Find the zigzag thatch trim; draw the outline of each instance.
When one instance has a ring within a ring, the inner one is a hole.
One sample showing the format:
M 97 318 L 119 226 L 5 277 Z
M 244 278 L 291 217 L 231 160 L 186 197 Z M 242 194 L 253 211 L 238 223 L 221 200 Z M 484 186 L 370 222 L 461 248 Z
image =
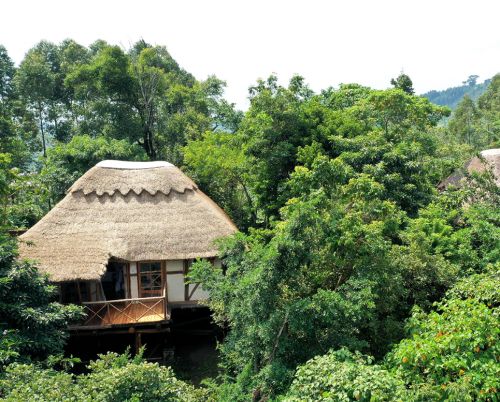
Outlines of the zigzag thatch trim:
M 198 188 L 193 181 L 183 174 L 181 170 L 175 167 L 163 167 L 148 169 L 136 169 L 138 170 L 124 169 L 102 168 L 96 166 L 90 170 L 78 180 L 73 185 L 68 191 L 69 193 L 74 192 L 81 191 L 86 195 L 95 193 L 99 196 L 106 194 L 112 196 L 116 191 L 125 196 L 131 191 L 138 195 L 144 191 L 154 196 L 158 191 L 168 196 L 172 190 L 178 193 L 183 193 L 187 190 L 193 190 Z

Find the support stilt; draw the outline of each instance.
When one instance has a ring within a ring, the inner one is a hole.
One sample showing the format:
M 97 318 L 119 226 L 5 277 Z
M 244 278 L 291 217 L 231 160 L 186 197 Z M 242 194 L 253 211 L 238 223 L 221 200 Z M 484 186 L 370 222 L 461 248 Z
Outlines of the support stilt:
M 142 346 L 141 341 L 141 333 L 135 333 L 135 351 L 136 355 L 138 355 Z

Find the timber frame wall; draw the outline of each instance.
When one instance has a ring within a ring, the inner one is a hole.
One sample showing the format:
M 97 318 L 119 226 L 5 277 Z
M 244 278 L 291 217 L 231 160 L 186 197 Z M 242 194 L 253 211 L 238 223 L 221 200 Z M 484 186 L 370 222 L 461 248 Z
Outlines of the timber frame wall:
M 193 260 L 157 260 L 153 261 L 137 261 L 133 262 L 115 261 L 124 265 L 124 282 L 126 280 L 125 299 L 99 301 L 99 289 L 96 282 L 86 282 L 87 295 L 92 299 L 88 301 L 82 301 L 80 281 L 75 281 L 78 299 L 77 304 L 83 305 L 88 314 L 83 323 L 77 326 L 79 329 L 109 328 L 117 326 L 142 325 L 152 324 L 156 326 L 166 324 L 170 321 L 171 312 L 172 308 L 192 308 L 203 307 L 198 305 L 198 299 L 193 299 L 196 293 L 203 296 L 209 295 L 199 288 L 200 283 L 189 283 L 189 269 Z M 149 297 L 141 297 L 142 286 L 140 264 L 161 262 L 161 295 Z M 168 279 L 182 274 L 182 282 L 179 277 L 172 285 L 179 290 L 171 295 L 177 297 L 169 297 L 168 288 L 169 284 Z M 173 264 L 182 265 L 182 269 L 168 271 L 167 266 L 169 261 Z M 207 259 L 213 266 L 217 265 L 214 257 Z M 64 286 L 61 286 L 62 292 L 61 296 L 64 297 Z M 134 292 L 140 297 L 132 297 Z M 138 286 L 135 292 L 133 286 Z M 161 304 L 161 311 L 157 310 Z M 183 290 L 178 288 L 182 286 Z

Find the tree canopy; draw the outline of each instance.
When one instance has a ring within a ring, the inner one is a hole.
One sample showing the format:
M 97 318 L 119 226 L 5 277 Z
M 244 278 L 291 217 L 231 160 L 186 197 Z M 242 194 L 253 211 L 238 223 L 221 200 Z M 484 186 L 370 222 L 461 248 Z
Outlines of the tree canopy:
M 385 89 L 374 89 L 354 83 L 344 83 L 314 92 L 300 74 L 281 86 L 275 73 L 249 87 L 250 108 L 244 113 L 224 98 L 225 81 L 212 75 L 201 80 L 184 70 L 164 46 L 139 41 L 125 48 L 99 40 L 86 47 L 68 38 L 59 44 L 42 41 L 30 49 L 17 67 L 0 45 L 0 203 L 1 207 L 0 284 L 0 397 L 9 400 L 72 400 L 289 401 L 497 401 L 499 365 L 498 287 L 500 260 L 500 192 L 491 166 L 482 173 L 465 173 L 459 189 L 438 189 L 439 184 L 481 150 L 500 146 L 500 74 L 481 85 L 474 74 L 457 89 L 416 97 L 411 78 L 403 72 Z M 204 303 L 226 336 L 219 344 L 221 375 L 197 389 L 176 379 L 172 370 L 126 355 L 109 354 L 90 364 L 88 374 L 77 376 L 55 369 L 61 352 L 66 338 L 65 328 L 80 317 L 80 309 L 51 302 L 55 290 L 32 262 L 17 261 L 16 242 L 6 231 L 31 227 L 59 201 L 77 178 L 103 159 L 139 161 L 167 159 L 188 174 L 235 222 L 240 231 L 216 244 L 224 266 L 219 270 L 203 259 L 194 263 L 187 278 L 211 293 Z

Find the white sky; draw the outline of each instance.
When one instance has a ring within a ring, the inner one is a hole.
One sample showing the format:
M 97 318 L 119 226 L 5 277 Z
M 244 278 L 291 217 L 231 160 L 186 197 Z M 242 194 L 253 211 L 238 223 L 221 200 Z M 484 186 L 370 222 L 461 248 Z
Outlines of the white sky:
M 273 72 L 277 73 L 281 83 L 285 85 L 294 73 L 301 74 L 315 91 L 343 83 L 354 82 L 380 89 L 390 87 L 390 78 L 397 77 L 402 67 L 412 79 L 416 92 L 420 94 L 432 89 L 440 90 L 459 85 L 470 75 L 478 74 L 480 83 L 500 71 L 500 2 L 493 0 L 342 0 L 305 1 L 287 0 L 203 0 L 135 0 L 87 0 L 82 2 L 55 0 L 17 0 L 1 2 L 0 40 L 16 63 L 21 61 L 26 51 L 42 39 L 58 43 L 66 38 L 71 38 L 86 46 L 98 39 L 125 46 L 141 38 L 152 44 L 165 45 L 180 65 L 201 80 L 212 74 L 227 81 L 226 98 L 245 111 L 248 107 L 247 90 L 259 77 L 266 78 Z

